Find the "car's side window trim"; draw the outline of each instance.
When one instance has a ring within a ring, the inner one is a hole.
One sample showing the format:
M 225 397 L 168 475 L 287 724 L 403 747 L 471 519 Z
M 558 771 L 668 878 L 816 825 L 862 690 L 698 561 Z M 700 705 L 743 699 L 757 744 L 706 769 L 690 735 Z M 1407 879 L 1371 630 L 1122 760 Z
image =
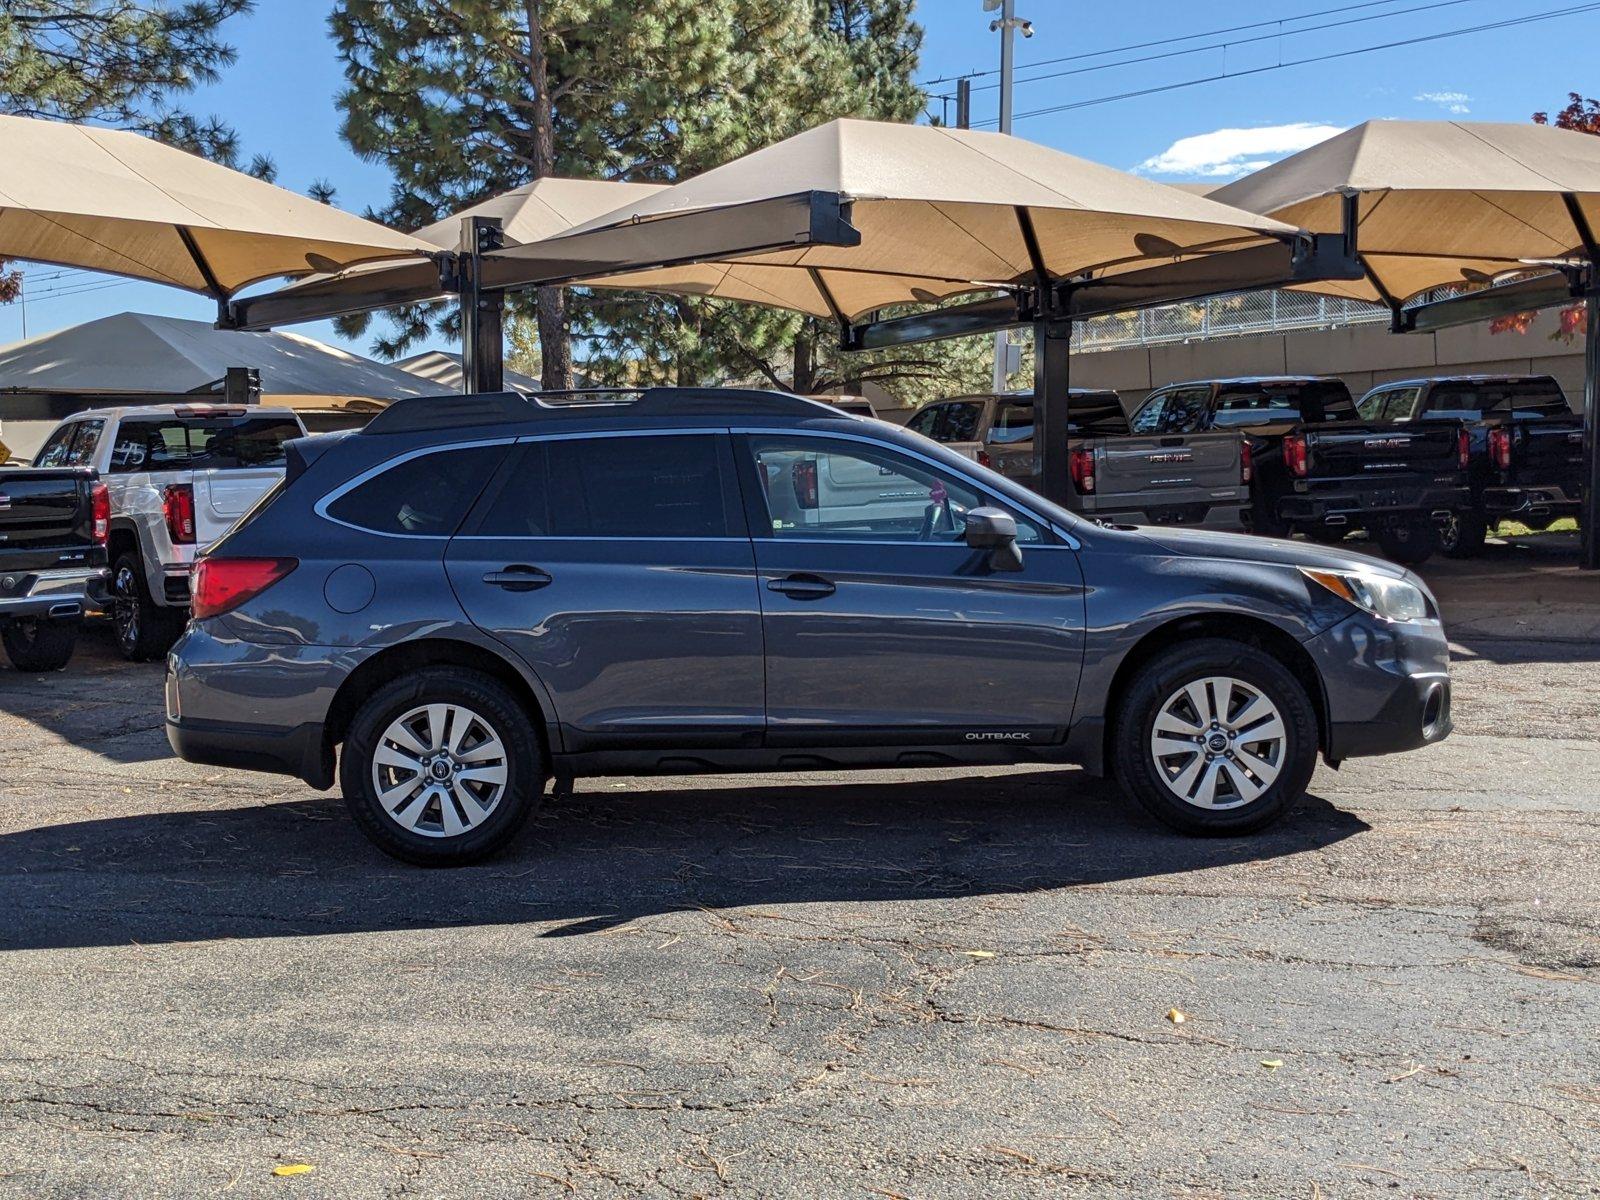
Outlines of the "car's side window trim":
M 511 446 L 519 440 L 514 436 L 466 441 L 423 447 L 394 456 L 360 473 L 322 496 L 313 507 L 313 512 L 327 522 L 374 536 L 408 540 L 449 541 L 453 534 L 399 533 L 374 529 L 334 517 L 328 511 L 328 507 L 362 484 L 393 467 L 431 455 L 490 446 Z
M 754 457 L 749 451 L 747 439 L 754 436 L 843 440 L 863 443 L 889 453 L 904 455 L 934 470 L 947 473 L 999 505 L 1015 510 L 1040 528 L 1060 539 L 1060 545 L 1073 550 L 1081 549 L 1081 543 L 1077 537 L 1037 511 L 995 491 L 954 466 L 893 442 L 856 434 L 788 428 L 734 427 L 729 431 L 744 442 L 735 442 L 739 480 L 747 491 L 747 513 L 753 541 L 791 541 L 756 532 L 766 512 L 750 512 L 751 500 L 759 507 L 762 503 L 759 495 L 751 497 L 748 492 L 755 484 Z M 839 539 L 818 537 L 806 539 L 807 544 L 868 544 L 882 546 L 888 543 L 883 539 Z M 1051 548 L 1053 544 L 1047 541 L 1029 544 L 1028 550 Z

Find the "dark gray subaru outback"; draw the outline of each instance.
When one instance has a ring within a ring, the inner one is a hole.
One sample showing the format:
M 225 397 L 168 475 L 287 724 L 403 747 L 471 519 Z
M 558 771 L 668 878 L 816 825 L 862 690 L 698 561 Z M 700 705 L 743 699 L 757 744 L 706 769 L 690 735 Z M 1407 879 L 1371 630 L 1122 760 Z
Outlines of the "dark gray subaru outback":
M 196 564 L 191 624 L 169 658 L 166 697 L 170 742 L 189 761 L 288 773 L 322 789 L 338 778 L 355 821 L 386 852 L 415 863 L 466 863 L 506 846 L 537 804 L 548 779 L 607 774 L 1071 762 L 1114 777 L 1155 816 L 1190 833 L 1238 833 L 1266 825 L 1301 796 L 1317 762 L 1403 750 L 1441 739 L 1450 731 L 1448 653 L 1434 599 L 1412 573 L 1356 554 L 1241 535 L 1094 525 L 913 433 L 787 395 L 743 391 L 661 389 L 529 398 L 512 393 L 399 401 L 361 430 L 290 442 L 286 479 Z

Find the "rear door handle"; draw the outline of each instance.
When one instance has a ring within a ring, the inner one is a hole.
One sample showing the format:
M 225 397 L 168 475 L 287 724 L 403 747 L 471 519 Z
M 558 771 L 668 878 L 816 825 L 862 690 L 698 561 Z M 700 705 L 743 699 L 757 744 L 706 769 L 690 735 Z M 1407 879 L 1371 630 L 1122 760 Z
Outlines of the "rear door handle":
M 768 590 L 781 593 L 798 600 L 812 600 L 824 598 L 835 593 L 836 585 L 827 579 L 811 574 L 794 574 L 781 578 L 769 580 L 767 584 Z
M 529 591 L 544 587 L 553 582 L 553 577 L 547 572 L 537 567 L 523 564 L 508 565 L 503 570 L 487 572 L 483 577 L 484 583 L 504 588 L 509 591 Z

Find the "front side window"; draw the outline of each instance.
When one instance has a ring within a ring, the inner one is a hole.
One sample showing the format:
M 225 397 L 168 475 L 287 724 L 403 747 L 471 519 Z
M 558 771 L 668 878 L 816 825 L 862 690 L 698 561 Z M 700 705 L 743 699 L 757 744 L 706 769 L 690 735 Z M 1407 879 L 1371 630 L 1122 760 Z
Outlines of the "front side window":
M 941 405 L 930 405 L 922 409 L 908 422 L 906 427 L 910 430 L 931 439 L 937 440 L 937 430 L 941 415 L 945 406 Z
M 744 536 L 726 451 L 719 436 L 697 434 L 556 439 L 528 444 L 475 531 L 482 537 L 694 538 Z
M 504 457 L 509 446 L 503 444 L 440 450 L 398 462 L 326 503 L 325 513 L 334 520 L 379 533 L 416 536 L 451 536 Z
M 771 537 L 904 542 L 960 542 L 965 535 L 964 512 L 981 505 L 1008 508 L 959 478 L 891 451 L 860 443 L 814 438 L 751 436 L 749 443 L 764 498 Z M 1014 513 L 1020 542 L 1039 542 L 1044 538 L 1039 526 Z

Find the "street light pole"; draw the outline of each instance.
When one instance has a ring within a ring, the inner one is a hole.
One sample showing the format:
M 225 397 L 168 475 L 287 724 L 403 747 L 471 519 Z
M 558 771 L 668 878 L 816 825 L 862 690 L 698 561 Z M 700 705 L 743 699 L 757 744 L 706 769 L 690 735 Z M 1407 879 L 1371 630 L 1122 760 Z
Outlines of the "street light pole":
M 999 32 L 1001 36 L 999 122 L 999 132 L 1007 135 L 1012 134 L 1014 46 L 1015 34 L 1020 28 L 1024 37 L 1032 37 L 1032 22 L 1017 19 L 1015 12 L 1015 0 L 984 0 L 984 11 L 992 12 L 998 9 L 1001 15 L 990 23 L 991 32 Z M 992 385 L 995 392 L 1004 392 L 1007 381 L 1008 332 L 1002 331 L 995 335 L 994 359 Z

